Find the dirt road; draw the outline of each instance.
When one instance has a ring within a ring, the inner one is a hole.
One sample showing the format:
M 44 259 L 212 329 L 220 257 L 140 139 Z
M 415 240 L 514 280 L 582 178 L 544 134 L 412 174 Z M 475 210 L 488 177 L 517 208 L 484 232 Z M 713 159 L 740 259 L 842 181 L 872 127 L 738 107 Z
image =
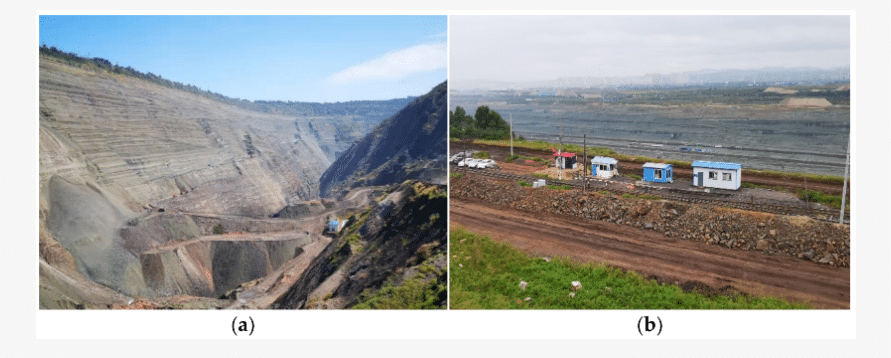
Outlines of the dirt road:
M 605 261 L 614 266 L 635 271 L 647 276 L 655 276 L 664 281 L 683 283 L 690 281 L 703 283 L 717 290 L 729 286 L 746 293 L 755 295 L 781 297 L 798 302 L 810 301 L 816 308 L 846 309 L 850 307 L 850 269 L 829 267 L 795 258 L 780 256 L 764 256 L 757 252 L 735 250 L 667 237 L 657 232 L 599 221 L 590 221 L 541 213 L 530 213 L 492 205 L 476 200 L 451 197 L 450 202 L 450 222 L 501 241 L 505 241 L 522 250 L 537 255 L 571 257 L 580 261 Z

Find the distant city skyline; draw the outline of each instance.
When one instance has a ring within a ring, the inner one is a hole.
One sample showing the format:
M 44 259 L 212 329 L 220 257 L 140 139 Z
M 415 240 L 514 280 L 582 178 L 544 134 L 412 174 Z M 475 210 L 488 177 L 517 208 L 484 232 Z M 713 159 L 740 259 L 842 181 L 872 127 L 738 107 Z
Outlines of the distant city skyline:
M 490 86 L 494 83 L 540 83 L 569 78 L 627 78 L 686 73 L 705 70 L 749 70 L 765 68 L 813 68 L 831 70 L 850 66 L 850 18 L 846 16 L 451 16 L 449 26 L 450 88 L 459 90 Z
M 422 95 L 447 78 L 446 16 L 70 16 L 41 15 L 39 19 L 39 43 L 86 57 L 100 57 L 124 67 L 129 66 L 143 73 L 152 73 L 174 81 L 195 86 L 230 97 L 253 100 L 316 102 L 340 102 L 356 100 L 380 100 Z

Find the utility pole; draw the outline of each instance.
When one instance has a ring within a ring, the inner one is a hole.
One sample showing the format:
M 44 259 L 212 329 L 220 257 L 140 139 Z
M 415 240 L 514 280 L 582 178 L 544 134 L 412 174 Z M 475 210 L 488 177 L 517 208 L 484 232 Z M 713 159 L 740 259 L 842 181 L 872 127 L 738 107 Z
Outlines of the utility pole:
M 583 164 L 583 174 L 582 178 L 584 182 L 583 189 L 586 195 L 587 183 L 587 177 L 586 170 L 587 160 L 586 139 L 586 134 L 583 134 L 583 150 L 584 154 L 583 156 L 584 160 L 582 164 Z
M 804 179 L 805 191 L 806 207 L 809 207 L 809 193 L 807 187 L 807 177 L 805 174 Z
M 846 157 L 846 161 L 845 174 L 843 188 L 841 207 L 840 212 L 839 223 L 842 224 L 844 223 L 844 216 L 846 204 L 845 198 L 846 196 L 848 179 L 849 171 L 850 149 L 850 137 L 849 139 L 849 143 Z
M 560 165 L 558 169 L 559 171 L 559 179 L 562 180 L 562 176 L 563 168 L 565 164 L 565 159 L 563 159 L 562 152 L 562 118 L 561 118 L 559 127 L 560 129 L 560 148 L 558 152 L 558 158 L 560 162 Z
M 509 113 L 510 123 L 510 140 L 511 152 L 511 156 L 512 158 L 514 154 L 513 147 L 513 139 L 512 120 L 512 113 Z
M 466 135 L 463 141 L 464 147 L 463 157 L 465 158 L 463 159 L 464 165 L 464 175 L 466 178 L 467 174 L 467 168 L 468 164 L 467 159 L 468 157 L 467 152 L 467 148 Z

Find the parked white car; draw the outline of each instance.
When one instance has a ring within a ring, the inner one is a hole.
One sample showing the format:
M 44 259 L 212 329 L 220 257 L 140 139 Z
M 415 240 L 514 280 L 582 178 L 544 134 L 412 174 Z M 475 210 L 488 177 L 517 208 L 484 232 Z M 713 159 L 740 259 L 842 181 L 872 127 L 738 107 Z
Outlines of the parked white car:
M 497 167 L 497 166 L 494 160 L 490 159 L 482 159 L 477 162 L 477 168 L 483 169 L 488 168 L 492 168 Z

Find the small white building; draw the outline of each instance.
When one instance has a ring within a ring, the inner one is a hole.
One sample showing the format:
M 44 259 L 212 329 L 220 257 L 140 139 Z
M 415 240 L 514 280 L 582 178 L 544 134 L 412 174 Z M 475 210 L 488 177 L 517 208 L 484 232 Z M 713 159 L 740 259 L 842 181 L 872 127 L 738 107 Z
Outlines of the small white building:
M 738 190 L 741 184 L 741 165 L 734 163 L 708 162 L 706 161 L 694 161 L 692 164 L 692 182 L 693 186 Z
M 555 167 L 562 169 L 575 169 L 577 166 L 577 156 L 575 153 L 563 152 L 556 152 L 552 154 L 555 156 Z
M 618 162 L 615 158 L 596 156 L 591 159 L 591 170 L 592 176 L 608 179 L 618 174 Z

